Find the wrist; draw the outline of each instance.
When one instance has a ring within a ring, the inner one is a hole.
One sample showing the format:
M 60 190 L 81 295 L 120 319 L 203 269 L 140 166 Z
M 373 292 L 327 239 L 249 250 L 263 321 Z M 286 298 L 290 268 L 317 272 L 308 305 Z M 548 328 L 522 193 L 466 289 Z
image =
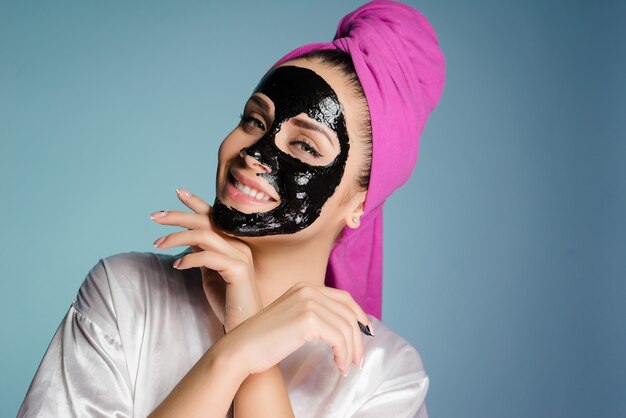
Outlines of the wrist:
M 245 362 L 241 361 L 242 358 L 245 358 L 242 353 L 242 348 L 230 334 L 226 334 L 213 345 L 206 354 L 206 366 L 216 370 L 223 376 L 229 377 L 232 383 L 239 387 L 244 380 L 249 376 L 249 372 Z

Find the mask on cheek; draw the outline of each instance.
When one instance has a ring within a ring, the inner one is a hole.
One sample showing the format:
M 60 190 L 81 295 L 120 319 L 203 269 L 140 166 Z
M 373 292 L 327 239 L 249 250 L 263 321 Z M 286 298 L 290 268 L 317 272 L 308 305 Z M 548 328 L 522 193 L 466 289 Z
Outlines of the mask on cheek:
M 343 176 L 349 149 L 349 141 L 342 107 L 335 92 L 325 81 L 312 70 L 293 66 L 275 68 L 265 76 L 253 92 L 264 93 L 275 105 L 275 117 L 266 134 L 253 145 L 242 150 L 272 170 L 270 173 L 257 173 L 269 182 L 276 190 L 280 198 L 280 205 L 270 211 L 247 214 L 227 206 L 216 198 L 211 214 L 215 225 L 221 230 L 233 235 L 246 236 L 258 236 L 295 233 L 309 226 L 318 218 L 325 203 L 334 193 Z M 275 142 L 276 134 L 281 130 L 281 124 L 289 119 L 302 113 L 331 129 L 336 133 L 339 142 L 340 152 L 331 163 L 325 166 L 315 166 L 307 164 L 279 149 Z

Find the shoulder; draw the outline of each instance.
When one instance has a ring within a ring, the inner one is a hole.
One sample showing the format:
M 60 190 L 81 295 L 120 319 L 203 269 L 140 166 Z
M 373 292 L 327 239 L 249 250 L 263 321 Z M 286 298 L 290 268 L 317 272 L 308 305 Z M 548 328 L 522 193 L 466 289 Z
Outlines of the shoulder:
M 117 321 L 118 312 L 128 306 L 132 306 L 132 310 L 141 310 L 149 299 L 158 298 L 159 294 L 175 291 L 185 284 L 185 278 L 194 274 L 193 270 L 179 271 L 172 267 L 172 262 L 182 254 L 172 255 L 133 251 L 116 254 L 102 258 L 89 270 L 73 302 L 74 309 L 100 324 L 111 324 Z
M 140 277 L 145 274 L 160 273 L 169 268 L 171 264 L 167 265 L 168 261 L 173 261 L 177 256 L 147 252 L 130 251 L 116 254 L 102 258 L 92 267 L 87 276 L 84 284 L 115 281 L 126 280 Z
M 92 267 L 86 276 L 78 292 L 75 303 L 78 308 L 84 307 L 99 299 L 110 300 L 112 289 L 116 287 L 138 287 L 148 277 L 161 277 L 168 269 L 164 268 L 168 258 L 174 259 L 173 256 L 144 252 L 131 251 L 117 254 L 102 258 Z
M 425 399 L 429 386 L 429 380 L 420 354 L 409 342 L 375 318 L 370 316 L 375 333 L 375 337 L 366 337 L 364 366 L 360 373 L 367 377 L 363 382 L 371 389 L 363 392 L 368 393 L 367 398 L 360 408 L 358 416 L 425 416 Z
M 401 336 L 389 328 L 383 323 L 375 317 L 368 315 L 374 328 L 375 336 L 371 337 L 366 340 L 366 351 L 376 352 L 379 360 L 388 364 L 400 362 L 410 364 L 410 369 L 417 373 L 421 373 L 425 374 L 424 364 L 420 355 L 413 345 Z
M 428 388 L 429 380 L 421 355 L 412 344 L 374 317 L 370 316 L 374 330 L 375 336 L 366 339 L 364 368 L 369 368 L 380 379 L 380 383 L 383 387 L 387 384 L 398 384 L 412 387 L 418 392 L 425 394 Z

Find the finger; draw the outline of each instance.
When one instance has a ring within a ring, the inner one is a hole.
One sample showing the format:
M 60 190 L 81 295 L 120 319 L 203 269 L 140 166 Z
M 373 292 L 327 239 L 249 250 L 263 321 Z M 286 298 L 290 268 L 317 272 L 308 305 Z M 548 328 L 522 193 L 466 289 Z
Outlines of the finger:
M 304 305 L 307 305 L 307 311 L 305 315 L 306 326 L 309 328 L 309 334 L 307 340 L 316 339 L 320 339 L 330 346 L 334 354 L 334 363 L 342 374 L 346 376 L 351 360 L 351 353 L 352 337 L 345 334 L 337 324 L 341 323 L 342 319 L 331 311 L 329 311 L 315 300 L 310 300 Z
M 336 309 L 329 309 L 329 299 L 319 292 L 319 288 L 317 287 L 296 284 L 287 292 L 292 292 L 292 297 L 298 307 L 304 314 L 305 321 L 304 328 L 309 332 L 319 329 L 317 334 L 310 334 L 305 337 L 308 341 L 312 338 L 320 338 L 325 341 L 332 347 L 335 354 L 335 361 L 342 374 L 346 374 L 353 357 L 353 347 L 354 341 L 352 327 L 349 321 L 334 311 L 343 308 L 334 302 Z M 340 334 L 341 338 L 336 335 Z
M 160 249 L 165 249 L 178 246 L 197 246 L 204 250 L 213 250 L 221 253 L 227 257 L 238 259 L 238 254 L 234 248 L 230 245 L 219 235 L 207 229 L 203 229 L 198 229 L 175 232 L 159 238 L 155 241 L 154 246 Z
M 352 297 L 348 291 L 331 288 L 329 287 L 320 287 L 319 291 L 331 298 L 347 305 L 355 312 L 357 320 L 364 325 L 368 326 L 372 335 L 374 335 L 374 329 L 372 323 L 370 319 L 360 306 Z
M 176 191 L 179 198 L 185 205 L 195 212 L 199 214 L 208 215 L 210 212 L 211 206 L 205 202 L 200 198 L 184 189 L 178 189 L 177 187 Z
M 352 306 L 343 300 L 335 299 L 322 294 L 320 301 L 326 308 L 330 310 L 343 319 L 344 332 L 350 334 L 347 338 L 352 338 L 352 355 L 351 360 L 354 365 L 360 368 L 364 351 L 364 340 L 358 324 L 357 313 L 354 311 Z
M 228 268 L 232 263 L 232 261 L 215 251 L 206 250 L 201 252 L 187 254 L 174 262 L 173 267 L 179 269 L 179 270 L 197 267 L 205 267 L 219 272 Z
M 212 229 L 212 225 L 208 216 L 200 214 L 187 212 L 175 211 L 159 211 L 150 215 L 151 219 L 160 224 L 164 225 L 179 226 L 190 229 L 198 229 L 207 228 Z
M 174 262 L 173 267 L 179 269 L 186 269 L 194 267 L 204 267 L 217 272 L 222 278 L 224 282 L 231 284 L 246 283 L 251 283 L 248 281 L 241 281 L 250 275 L 244 273 L 248 272 L 246 263 L 238 260 L 234 260 L 225 256 L 219 252 L 210 250 L 206 250 L 201 252 L 187 254 Z

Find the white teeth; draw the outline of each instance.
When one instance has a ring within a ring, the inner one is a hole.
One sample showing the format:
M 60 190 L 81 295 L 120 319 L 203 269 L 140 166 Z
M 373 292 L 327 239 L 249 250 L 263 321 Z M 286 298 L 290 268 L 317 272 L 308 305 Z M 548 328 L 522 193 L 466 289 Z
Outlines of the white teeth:
M 243 185 L 236 180 L 234 180 L 234 184 L 236 188 L 244 194 L 245 194 L 254 198 L 258 200 L 269 201 L 270 199 L 268 195 L 262 192 L 255 189 L 253 189 L 246 185 Z

